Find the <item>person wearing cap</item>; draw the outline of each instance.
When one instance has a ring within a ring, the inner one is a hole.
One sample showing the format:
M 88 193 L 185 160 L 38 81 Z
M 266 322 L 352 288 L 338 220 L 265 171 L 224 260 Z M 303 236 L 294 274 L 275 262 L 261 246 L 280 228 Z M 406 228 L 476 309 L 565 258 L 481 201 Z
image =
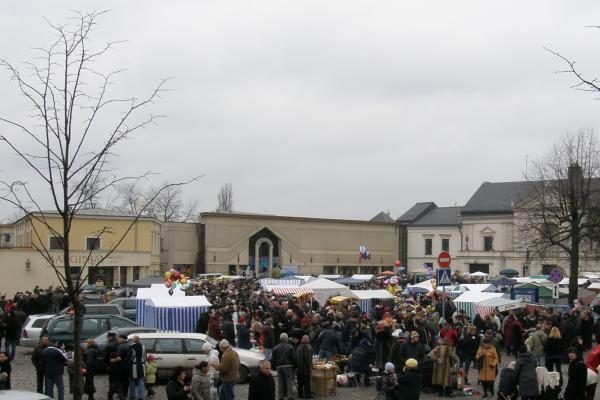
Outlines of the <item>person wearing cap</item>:
M 451 395 L 452 389 L 452 381 L 451 376 L 453 367 L 458 365 L 459 361 L 454 348 L 448 345 L 448 339 L 442 338 L 439 343 L 439 345 L 432 350 L 430 354 L 430 357 L 433 362 L 433 367 L 432 384 L 437 386 L 439 395 L 441 396 L 446 395 Z
M 422 375 L 419 369 L 419 364 L 417 360 L 413 358 L 407 359 L 402 373 L 397 376 L 398 391 L 401 395 L 401 400 L 418 400 L 420 396 L 420 391 L 422 383 Z
M 301 341 L 296 350 L 297 374 L 298 398 L 312 399 L 311 385 L 312 363 L 312 356 L 313 352 L 310 343 L 310 339 L 308 335 L 303 335 Z
M 397 396 L 397 376 L 396 376 L 394 364 L 390 362 L 386 362 L 384 366 L 384 371 L 382 375 L 382 389 L 385 394 L 386 400 L 396 400 Z
M 145 380 L 145 384 L 147 391 L 147 396 L 150 398 L 154 396 L 155 394 L 153 387 L 156 383 L 157 363 L 154 355 L 148 353 L 147 358 L 147 366 Z
M 421 344 L 420 339 L 420 334 L 416 331 L 412 331 L 410 334 L 410 340 L 401 345 L 400 352 L 400 360 L 398 365 L 398 369 L 402 368 L 405 364 L 406 360 L 411 359 L 411 358 L 417 360 L 418 363 L 422 363 L 425 357 L 425 352 L 423 344 Z
M 564 394 L 564 398 L 570 400 L 586 400 L 586 388 L 588 372 L 587 373 L 587 368 L 580 356 L 579 350 L 574 347 L 570 347 L 567 351 L 569 360 L 568 377 L 568 382 Z
M 119 377 L 119 372 L 117 366 L 110 359 L 116 358 L 117 350 L 119 344 L 117 340 L 116 334 L 113 332 L 107 332 L 107 338 L 108 340 L 105 349 L 104 365 L 105 365 L 108 375 L 108 392 L 107 397 L 109 400 L 113 398 L 114 394 L 119 392 L 120 385 L 118 382 Z
M 494 384 L 496 376 L 496 368 L 498 364 L 498 357 L 495 348 L 491 345 L 491 341 L 488 339 L 484 339 L 476 354 L 475 358 L 478 362 L 480 366 L 479 371 L 479 380 L 482 385 L 484 393 L 483 398 L 488 397 L 488 390 L 493 397 L 494 394 Z
M 296 357 L 296 353 L 292 345 L 288 344 L 288 335 L 285 333 L 280 333 L 280 343 L 274 347 L 271 361 L 277 372 L 278 399 L 293 399 L 293 368 L 297 365 Z
M 213 362 L 213 366 L 219 373 L 221 381 L 221 385 L 219 389 L 219 400 L 234 400 L 235 398 L 234 388 L 235 384 L 239 378 L 240 361 L 239 356 L 236 351 L 231 348 L 230 344 L 226 339 L 222 339 L 219 343 L 219 348 L 222 353 L 222 357 L 219 365 Z

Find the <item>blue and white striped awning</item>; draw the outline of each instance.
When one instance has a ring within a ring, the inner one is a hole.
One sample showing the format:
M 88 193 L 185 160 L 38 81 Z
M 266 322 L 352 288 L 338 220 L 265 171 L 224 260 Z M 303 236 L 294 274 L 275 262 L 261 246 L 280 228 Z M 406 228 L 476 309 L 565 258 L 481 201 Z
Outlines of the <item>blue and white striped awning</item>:
M 285 279 L 279 279 L 265 278 L 260 280 L 261 290 L 267 290 L 272 287 L 275 286 L 298 287 L 306 282 L 302 279 L 295 278 Z
M 145 327 L 150 327 L 162 330 L 185 332 L 194 332 L 198 320 L 203 312 L 206 312 L 211 303 L 207 300 L 205 296 L 183 296 L 185 297 L 167 298 L 159 298 L 147 300 L 145 308 Z

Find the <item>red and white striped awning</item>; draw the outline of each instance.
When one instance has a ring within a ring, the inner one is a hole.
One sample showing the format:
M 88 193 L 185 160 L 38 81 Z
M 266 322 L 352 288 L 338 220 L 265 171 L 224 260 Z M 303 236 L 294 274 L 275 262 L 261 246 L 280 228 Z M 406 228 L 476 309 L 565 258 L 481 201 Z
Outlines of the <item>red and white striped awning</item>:
M 290 294 L 297 294 L 299 293 L 304 294 L 308 294 L 313 293 L 313 292 L 312 288 L 303 287 L 295 286 L 269 286 L 268 291 L 272 292 L 275 294 L 281 295 Z

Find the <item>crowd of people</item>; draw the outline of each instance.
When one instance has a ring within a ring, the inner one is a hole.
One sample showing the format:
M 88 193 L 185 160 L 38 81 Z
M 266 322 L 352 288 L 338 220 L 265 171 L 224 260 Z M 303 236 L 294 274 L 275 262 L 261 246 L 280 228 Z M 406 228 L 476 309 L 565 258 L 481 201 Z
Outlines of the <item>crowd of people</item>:
M 439 395 L 450 396 L 458 389 L 466 387 L 487 397 L 510 398 L 517 393 L 524 399 L 552 398 L 560 393 L 567 399 L 593 399 L 596 387 L 588 378 L 589 371 L 597 371 L 600 363 L 600 320 L 594 320 L 594 311 L 589 307 L 577 302 L 568 312 L 544 307 L 498 312 L 472 318 L 455 306 L 451 298 L 442 299 L 437 292 L 417 297 L 400 295 L 392 301 L 373 301 L 371 309 L 364 310 L 354 301 L 321 304 L 308 297 L 274 295 L 261 289 L 256 279 L 241 279 L 233 281 L 206 281 L 194 286 L 189 294 L 205 295 L 213 306 L 197 320 L 196 331 L 210 336 L 219 342 L 219 351 L 195 367 L 191 378 L 179 367 L 165 388 L 169 399 L 214 400 L 218 393 L 219 400 L 232 400 L 235 396 L 234 386 L 239 377 L 239 358 L 233 348 L 253 349 L 265 355 L 258 374 L 250 383 L 249 400 L 260 397 L 290 399 L 294 398 L 292 381 L 297 380 L 297 398 L 312 399 L 311 374 L 315 359 L 336 362 L 340 373 L 352 377 L 357 384 L 368 386 L 375 380 L 388 400 L 417 399 L 423 390 L 436 391 Z M 109 398 L 142 398 L 153 396 L 156 380 L 156 362 L 138 341 L 128 342 L 126 337 L 116 337 L 109 332 L 109 348 L 106 352 L 109 381 Z M 19 293 L 12 299 L 2 299 L 4 312 L 0 321 L 0 334 L 5 340 L 6 351 L 0 354 L 0 388 L 10 388 L 10 364 L 23 322 L 28 314 L 58 311 L 68 306 L 67 297 L 59 290 L 44 290 L 37 288 L 32 292 Z M 64 397 L 63 373 L 68 361 L 60 343 L 52 344 L 45 337 L 34 351 L 32 358 L 38 376 L 37 389 L 51 396 L 56 387 L 59 399 Z M 93 340 L 88 340 L 83 356 L 86 371 L 84 389 L 90 400 L 94 398 L 94 364 L 97 348 Z M 383 279 L 360 284 L 365 288 L 384 288 Z M 550 383 L 552 375 L 542 375 L 538 366 L 559 374 L 556 382 Z M 477 378 L 473 381 L 472 368 L 477 368 Z M 272 371 L 276 371 L 276 382 L 272 378 Z M 396 292 L 401 294 L 402 283 Z

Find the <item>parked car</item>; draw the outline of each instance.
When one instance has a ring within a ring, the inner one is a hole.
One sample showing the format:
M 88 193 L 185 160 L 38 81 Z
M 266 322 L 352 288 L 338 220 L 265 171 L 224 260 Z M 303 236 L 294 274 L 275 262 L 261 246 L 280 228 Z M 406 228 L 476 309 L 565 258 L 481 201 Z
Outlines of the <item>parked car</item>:
M 104 362 L 105 352 L 108 341 L 106 333 L 103 333 L 93 338 L 98 346 L 98 351 L 96 364 L 96 368 L 97 372 L 102 372 L 105 370 L 105 366 Z M 134 335 L 142 333 L 148 333 L 157 332 L 158 330 L 154 328 L 149 328 L 137 326 L 133 327 L 128 327 L 112 329 L 111 328 L 110 332 L 114 332 L 117 336 L 124 334 L 125 335 Z M 84 346 L 85 342 L 81 344 Z
M 92 338 L 116 328 L 129 327 L 136 327 L 137 325 L 127 318 L 117 315 L 93 314 L 84 314 L 81 332 L 81 341 Z M 67 349 L 73 349 L 73 334 L 74 326 L 73 315 L 57 315 L 48 320 L 41 334 L 47 333 L 52 342 L 62 341 Z
M 138 334 L 140 341 L 145 347 L 147 353 L 155 356 L 158 368 L 157 373 L 158 377 L 163 378 L 171 376 L 175 367 L 180 365 L 185 367 L 188 372 L 197 364 L 208 359 L 208 352 L 204 350 L 204 344 L 208 342 L 213 349 L 218 346 L 218 342 L 205 334 L 193 333 L 163 332 L 157 332 L 153 333 L 142 333 Z M 260 353 L 255 352 L 248 350 L 234 348 L 240 358 L 240 382 L 247 381 L 249 377 L 257 374 L 259 369 L 259 362 L 265 357 Z M 129 335 L 130 340 L 134 335 Z
M 126 317 L 134 321 L 136 320 L 137 313 L 136 304 L 136 297 L 119 297 L 121 298 L 116 298 L 110 301 L 108 304 L 116 304 L 123 308 L 125 313 Z
M 53 399 L 43 394 L 35 392 L 23 390 L 2 390 L 0 393 L 0 400 L 51 400 Z
M 117 315 L 125 317 L 126 313 L 124 309 L 118 304 L 85 304 L 85 314 L 98 314 Z M 70 310 L 70 306 L 60 311 L 61 314 L 67 314 Z
M 30 315 L 26 320 L 23 326 L 21 334 L 20 345 L 27 347 L 35 347 L 39 342 L 41 333 L 45 323 L 55 315 L 51 314 L 40 314 L 38 315 Z

